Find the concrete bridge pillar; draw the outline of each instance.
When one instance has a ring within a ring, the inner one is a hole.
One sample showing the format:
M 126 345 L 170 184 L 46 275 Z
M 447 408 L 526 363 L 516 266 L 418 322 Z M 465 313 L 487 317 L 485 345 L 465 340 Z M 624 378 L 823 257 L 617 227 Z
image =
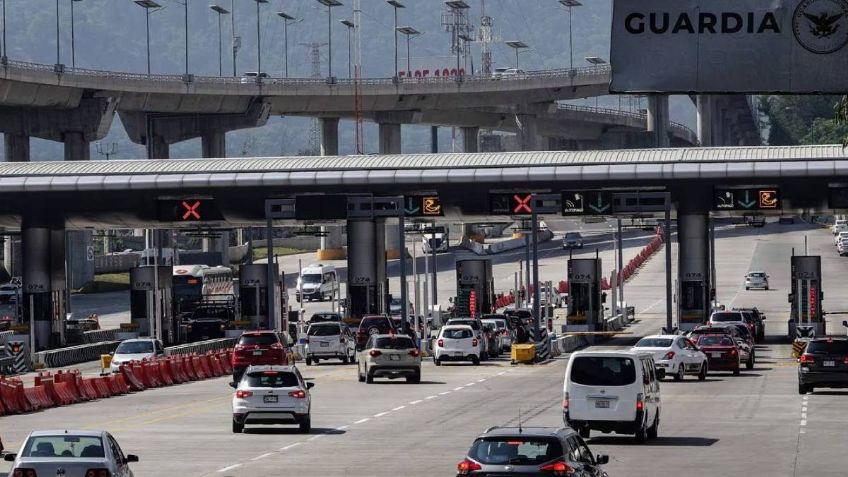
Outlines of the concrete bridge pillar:
M 320 117 L 321 134 L 320 151 L 322 156 L 335 156 L 339 155 L 339 118 L 333 117 Z
M 170 159 L 170 145 L 166 139 L 162 136 L 154 134 L 149 140 L 150 142 L 147 149 L 148 159 Z
M 64 132 L 62 136 L 64 147 L 64 161 L 87 161 L 91 159 L 90 152 L 90 144 L 83 132 Z
M 659 95 L 655 94 L 649 96 L 648 100 L 647 117 L 647 130 L 653 133 L 654 139 L 654 147 L 665 148 L 670 146 L 669 135 L 669 104 L 667 95 Z
M 347 296 L 349 301 L 348 308 L 351 318 L 358 319 L 365 315 L 379 313 L 383 310 L 385 301 L 386 271 L 385 249 L 383 245 L 384 239 L 381 232 L 383 228 L 379 221 L 369 220 L 348 220 L 347 224 L 348 264 Z
M 66 309 L 65 254 L 65 233 L 62 227 L 40 223 L 34 223 L 25 217 L 22 229 L 23 285 L 23 306 L 24 316 L 33 316 L 35 341 L 34 349 L 44 349 L 62 345 L 64 341 L 64 325 Z
M 322 233 L 320 247 L 316 254 L 318 260 L 340 260 L 346 258 L 346 252 L 344 246 L 342 228 L 341 226 L 321 226 Z M 335 156 L 339 155 L 339 118 L 333 117 L 324 117 L 320 118 L 321 130 L 321 143 L 320 147 L 322 156 Z
M 713 128 L 714 123 L 713 116 L 713 104 L 714 100 L 712 96 L 708 95 L 697 95 L 697 134 L 699 143 L 703 147 L 714 147 Z
M 439 139 L 438 135 L 439 127 L 437 126 L 431 126 L 431 153 L 435 154 L 439 152 Z
M 478 127 L 461 127 L 463 141 L 464 153 L 475 153 L 479 152 L 478 139 L 480 128 Z
M 519 146 L 522 151 L 535 151 L 540 150 L 542 146 L 538 132 L 537 119 L 535 115 L 525 114 L 515 114 L 515 120 L 518 131 L 517 136 Z
M 4 133 L 4 156 L 5 162 L 28 162 L 30 159 L 30 138 L 28 135 L 9 133 Z
M 72 289 L 78 289 L 95 279 L 95 263 L 93 259 L 89 261 L 89 247 L 93 247 L 93 232 L 89 230 L 81 230 L 77 231 L 68 231 L 65 239 L 67 243 L 67 255 L 68 287 Z M 90 161 L 90 144 L 83 132 L 64 132 L 62 136 L 64 148 L 64 161 Z
M 379 123 L 379 154 L 384 154 L 389 155 L 402 153 L 401 130 L 401 124 L 391 123 Z
M 202 133 L 201 137 L 202 155 L 203 158 L 223 158 L 227 157 L 226 144 L 226 134 L 224 131 L 216 130 L 210 130 Z

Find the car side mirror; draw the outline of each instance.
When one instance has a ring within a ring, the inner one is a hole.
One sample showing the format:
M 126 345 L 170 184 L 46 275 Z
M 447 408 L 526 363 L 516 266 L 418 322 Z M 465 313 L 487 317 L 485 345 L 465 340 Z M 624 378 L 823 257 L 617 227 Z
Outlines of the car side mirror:
M 139 462 L 139 458 L 137 455 L 129 454 L 127 454 L 125 459 L 125 463 L 130 463 Z
M 315 383 L 311 382 L 307 382 L 306 385 L 307 389 L 311 389 L 315 387 Z
M 235 382 L 231 382 L 230 381 L 229 386 L 235 389 L 236 387 L 237 389 L 237 383 Z
M 609 463 L 609 456 L 605 454 L 598 454 L 595 459 L 597 465 L 605 465 Z
M 9 453 L 4 455 L 4 460 L 8 462 L 14 462 L 16 458 L 17 454 L 13 453 Z

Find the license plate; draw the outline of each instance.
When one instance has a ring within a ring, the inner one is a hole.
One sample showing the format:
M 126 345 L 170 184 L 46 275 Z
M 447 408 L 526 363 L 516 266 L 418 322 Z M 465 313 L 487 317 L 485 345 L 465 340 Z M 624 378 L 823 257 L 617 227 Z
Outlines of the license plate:
M 711 353 L 711 356 L 714 358 L 718 358 L 722 357 L 722 353 L 718 352 L 719 353 Z
M 823 361 L 823 366 L 828 367 L 834 367 L 835 365 L 835 361 Z
M 266 403 L 278 403 L 278 396 L 264 396 L 263 398 L 263 402 Z
M 263 352 L 262 350 L 255 350 L 254 352 L 253 350 L 253 355 L 256 356 L 260 356 L 264 353 Z
M 400 356 L 398 355 L 390 355 L 390 360 L 394 361 L 398 361 L 400 360 Z
M 462 352 L 453 352 L 453 355 L 458 357 L 463 355 Z
M 321 342 L 320 345 L 322 347 L 329 347 L 329 343 L 327 342 Z
M 611 403 L 607 400 L 597 400 L 599 401 L 595 401 L 595 407 L 598 408 L 609 408 Z

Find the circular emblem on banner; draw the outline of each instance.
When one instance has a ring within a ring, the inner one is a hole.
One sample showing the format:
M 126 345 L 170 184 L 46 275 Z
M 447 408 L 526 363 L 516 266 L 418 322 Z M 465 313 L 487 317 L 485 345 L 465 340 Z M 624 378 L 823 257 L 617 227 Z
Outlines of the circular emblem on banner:
M 796 9 L 793 18 L 793 32 L 798 42 L 807 50 L 816 54 L 831 54 L 843 48 L 848 42 L 848 0 L 803 0 Z

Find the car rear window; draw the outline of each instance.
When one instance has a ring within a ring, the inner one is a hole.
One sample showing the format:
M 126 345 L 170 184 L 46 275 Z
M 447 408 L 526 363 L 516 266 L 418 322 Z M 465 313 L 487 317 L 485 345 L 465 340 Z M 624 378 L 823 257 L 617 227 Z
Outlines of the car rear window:
M 626 357 L 576 357 L 572 365 L 571 374 L 571 380 L 578 384 L 596 386 L 622 386 L 634 383 L 636 379 L 635 367 L 633 359 Z
M 295 374 L 291 372 L 275 371 L 264 371 L 262 372 L 254 372 L 248 373 L 245 379 L 248 386 L 252 387 L 269 388 L 296 387 L 300 385 Z
M 154 349 L 153 347 L 153 343 L 149 341 L 132 341 L 121 343 L 117 348 L 115 352 L 117 354 L 132 354 L 153 353 Z
M 262 334 L 250 334 L 242 335 L 239 340 L 239 345 L 269 345 L 280 342 L 276 335 L 269 333 L 264 333 Z
M 718 312 L 720 313 L 715 313 L 711 316 L 710 320 L 714 322 L 723 322 L 740 321 L 744 321 L 740 313 L 728 312 Z
M 765 273 L 757 272 L 751 272 L 753 273 L 749 273 L 748 276 L 754 278 L 763 278 L 765 277 Z
M 848 340 L 835 340 L 829 341 L 824 340 L 820 341 L 812 341 L 808 344 L 805 352 L 812 354 L 824 354 L 848 356 Z
M 481 330 L 481 322 L 477 320 L 471 319 L 466 320 L 449 320 L 448 325 L 466 325 L 471 326 L 475 330 Z
M 467 329 L 445 329 L 443 333 L 443 338 L 454 339 L 464 339 L 471 338 L 473 335 L 472 331 Z
M 673 340 L 668 338 L 644 338 L 636 343 L 635 347 L 646 347 L 666 348 L 671 346 Z
M 341 321 L 340 316 L 334 313 L 327 313 L 323 314 L 321 313 L 312 315 L 309 321 L 310 323 L 329 322 L 336 322 Z
M 384 331 L 389 329 L 391 326 L 388 318 L 367 318 L 362 320 L 360 326 L 362 329 L 377 328 Z
M 526 436 L 517 436 L 515 437 L 501 437 L 480 439 L 475 442 L 469 452 L 469 457 L 482 464 L 491 465 L 539 465 L 564 456 L 561 444 L 558 439 Z
M 340 327 L 337 325 L 314 325 L 309 327 L 307 334 L 309 336 L 336 336 L 340 334 Z
M 735 344 L 732 338 L 727 336 L 709 335 L 704 335 L 699 337 L 697 344 L 699 346 L 734 346 Z
M 22 457 L 30 457 L 37 458 L 41 457 L 84 458 L 101 458 L 105 456 L 104 448 L 100 437 L 92 436 L 58 435 L 60 436 L 37 436 L 29 439 L 22 453 Z
M 390 349 L 399 350 L 415 348 L 413 341 L 408 337 L 396 336 L 398 337 L 385 337 L 377 338 L 374 347 L 378 349 Z

